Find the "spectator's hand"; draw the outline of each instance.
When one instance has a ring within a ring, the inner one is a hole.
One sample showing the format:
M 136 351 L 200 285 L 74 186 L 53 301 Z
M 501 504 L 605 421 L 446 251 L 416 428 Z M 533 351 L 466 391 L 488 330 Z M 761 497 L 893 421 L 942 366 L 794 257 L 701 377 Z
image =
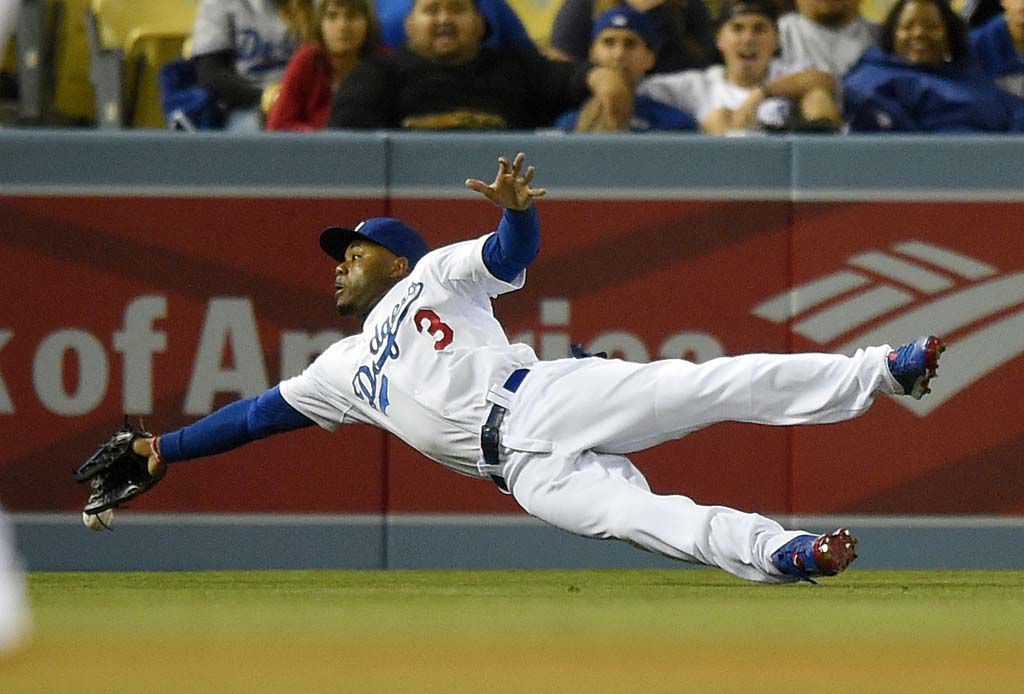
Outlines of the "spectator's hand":
M 483 195 L 500 207 L 520 211 L 528 209 L 536 198 L 547 194 L 544 188 L 533 188 L 529 186 L 535 174 L 535 168 L 530 165 L 522 175 L 520 174 L 526 155 L 519 152 L 510 165 L 506 157 L 498 157 L 498 171 L 494 182 L 489 185 L 477 179 L 467 179 L 465 183 L 466 187 Z
M 623 71 L 606 67 L 595 67 L 590 70 L 587 77 L 587 81 L 593 95 L 600 104 L 603 115 L 615 130 L 627 130 L 632 117 L 633 105 L 633 89 Z
M 441 113 L 405 117 L 401 124 L 403 128 L 433 130 L 457 130 L 461 129 L 482 130 L 504 129 L 509 126 L 501 115 L 485 112 L 465 109 Z
M 733 110 L 726 108 L 719 108 L 710 112 L 701 123 L 701 131 L 710 135 L 724 135 L 730 132 L 733 128 Z
M 612 118 L 606 113 L 601 104 L 596 98 L 590 98 L 579 110 L 575 132 L 617 132 L 623 130 L 614 123 Z
M 765 90 L 759 87 L 754 89 L 743 102 L 740 106 L 735 109 L 733 113 L 733 129 L 749 129 L 753 127 L 755 123 L 757 109 L 760 104 L 765 100 L 766 96 Z

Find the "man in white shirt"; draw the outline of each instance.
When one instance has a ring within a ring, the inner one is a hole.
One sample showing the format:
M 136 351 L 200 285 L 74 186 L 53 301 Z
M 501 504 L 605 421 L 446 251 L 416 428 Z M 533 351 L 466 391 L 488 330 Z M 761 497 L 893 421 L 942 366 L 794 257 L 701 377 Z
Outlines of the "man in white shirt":
M 642 82 L 637 93 L 693 114 L 705 133 L 717 135 L 743 133 L 758 129 L 757 115 L 774 102 L 788 114 L 769 124 L 777 129 L 789 129 L 796 126 L 802 129 L 836 130 L 841 122 L 835 97 L 836 81 L 829 73 L 792 64 L 776 58 L 779 42 L 775 8 L 771 0 L 739 0 L 723 5 L 716 42 L 725 62 L 705 69 L 651 76 Z
M 868 47 L 876 45 L 880 27 L 864 18 L 859 14 L 859 0 L 795 0 L 796 12 L 789 12 L 780 18 L 778 24 L 782 58 L 789 62 L 804 64 L 830 73 L 838 79 L 842 78 Z

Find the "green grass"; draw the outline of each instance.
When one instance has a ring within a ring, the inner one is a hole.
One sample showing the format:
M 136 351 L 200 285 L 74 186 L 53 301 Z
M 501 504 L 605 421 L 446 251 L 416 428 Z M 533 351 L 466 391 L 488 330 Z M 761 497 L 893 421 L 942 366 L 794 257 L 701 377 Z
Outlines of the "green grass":
M 1024 692 L 1024 571 L 852 571 L 820 585 L 757 586 L 712 570 L 662 571 L 456 571 L 164 573 L 36 573 L 28 579 L 36 629 L 28 647 L 0 664 L 0 692 L 412 692 L 708 692 L 837 691 L 864 692 Z

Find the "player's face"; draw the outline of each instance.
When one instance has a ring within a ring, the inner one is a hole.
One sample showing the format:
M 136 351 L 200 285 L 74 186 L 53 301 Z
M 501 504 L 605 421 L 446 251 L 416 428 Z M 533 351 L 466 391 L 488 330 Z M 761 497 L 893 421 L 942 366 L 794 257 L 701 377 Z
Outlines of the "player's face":
M 326 50 L 331 54 L 347 56 L 358 54 L 366 41 L 369 25 L 368 18 L 355 6 L 329 0 L 324 0 L 329 3 L 325 8 L 321 22 L 321 32 Z
M 767 15 L 748 13 L 739 15 L 729 20 L 718 30 L 717 45 L 723 56 L 729 81 L 740 86 L 753 86 L 762 83 L 767 75 L 769 63 L 778 47 L 778 34 L 774 24 Z
M 894 51 L 913 64 L 921 64 L 925 65 L 942 63 L 949 52 L 948 37 L 939 8 L 932 2 L 912 0 L 903 7 L 898 19 L 894 36 Z
M 335 295 L 337 310 L 343 315 L 366 316 L 380 299 L 407 271 L 406 261 L 382 246 L 369 242 L 356 240 L 350 243 L 345 252 L 345 260 L 336 266 L 335 275 Z
M 600 32 L 593 42 L 590 51 L 590 60 L 595 65 L 626 70 L 635 85 L 654 66 L 655 56 L 640 35 L 628 29 L 618 28 L 609 28 Z
M 485 30 L 485 23 L 473 0 L 417 0 L 405 21 L 408 48 L 416 53 L 445 63 L 460 64 L 472 60 L 479 52 Z
M 821 24 L 831 27 L 839 27 L 851 21 L 859 15 L 859 0 L 796 0 L 796 7 L 801 15 Z

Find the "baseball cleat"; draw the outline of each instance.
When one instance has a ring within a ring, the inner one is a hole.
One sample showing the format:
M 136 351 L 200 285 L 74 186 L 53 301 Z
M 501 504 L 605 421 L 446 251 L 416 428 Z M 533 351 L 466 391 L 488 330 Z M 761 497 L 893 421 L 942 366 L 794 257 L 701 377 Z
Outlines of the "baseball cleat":
M 919 400 L 926 394 L 930 393 L 929 383 L 936 375 L 939 359 L 946 346 L 937 336 L 923 336 L 912 342 L 897 348 L 888 354 L 887 363 L 890 373 L 900 385 L 904 394 Z
M 813 582 L 812 577 L 837 575 L 843 571 L 857 558 L 856 549 L 857 540 L 847 528 L 840 528 L 833 532 L 816 536 L 809 534 L 797 537 L 787 543 L 771 555 L 773 565 L 784 574 Z

